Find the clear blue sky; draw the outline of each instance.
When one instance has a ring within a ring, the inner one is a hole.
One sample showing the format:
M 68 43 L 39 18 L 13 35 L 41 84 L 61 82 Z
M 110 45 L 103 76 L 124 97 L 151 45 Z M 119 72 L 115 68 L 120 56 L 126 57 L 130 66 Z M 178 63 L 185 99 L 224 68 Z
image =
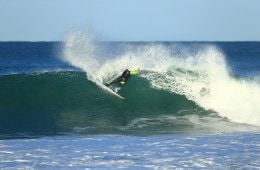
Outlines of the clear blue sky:
M 236 41 L 253 40 L 260 41 L 260 0 L 0 0 L 0 41 L 48 41 L 63 40 L 66 35 L 71 31 L 80 30 L 91 32 L 97 40 L 116 41 L 190 41 L 196 40 L 211 41 L 217 40 L 220 41 Z

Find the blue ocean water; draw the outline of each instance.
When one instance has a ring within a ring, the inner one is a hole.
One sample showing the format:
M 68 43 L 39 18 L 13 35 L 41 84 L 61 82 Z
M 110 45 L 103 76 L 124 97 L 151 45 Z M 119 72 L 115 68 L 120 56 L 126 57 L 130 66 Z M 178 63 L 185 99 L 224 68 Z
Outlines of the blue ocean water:
M 93 42 L 78 35 L 72 34 L 63 42 L 0 42 L 0 169 L 113 169 L 117 168 L 138 169 L 259 169 L 260 165 L 259 145 L 260 119 L 260 42 Z M 122 86 L 118 93 L 126 98 L 124 100 L 118 98 L 104 89 L 98 82 L 106 82 L 127 68 L 132 70 L 141 67 L 140 75 L 131 77 L 126 85 Z

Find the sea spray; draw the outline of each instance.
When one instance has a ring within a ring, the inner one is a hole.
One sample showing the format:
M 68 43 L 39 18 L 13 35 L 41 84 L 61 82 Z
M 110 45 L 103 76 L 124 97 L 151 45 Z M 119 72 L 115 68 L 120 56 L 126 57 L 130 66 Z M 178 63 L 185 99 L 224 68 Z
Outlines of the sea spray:
M 93 74 L 94 76 L 96 71 L 97 72 L 100 67 L 100 60 L 98 60 L 97 52 L 96 51 L 98 50 L 94 44 L 90 41 L 90 37 L 88 35 L 78 31 L 70 34 L 66 37 L 63 50 L 63 59 L 68 62 L 72 65 L 83 70 L 83 71 L 87 72 L 89 80 L 90 79 L 94 79 Z
M 173 59 L 168 57 L 170 55 L 169 50 L 165 47 L 156 43 L 149 45 L 142 45 L 136 48 L 128 48 L 126 47 L 124 52 L 119 55 L 116 55 L 111 57 L 107 57 L 106 52 L 109 52 L 109 49 L 105 50 L 105 46 L 102 45 L 102 43 L 94 42 L 89 38 L 88 34 L 80 32 L 73 32 L 67 36 L 64 43 L 63 54 L 62 59 L 74 66 L 81 69 L 86 72 L 89 80 L 97 79 L 103 81 L 109 79 L 118 74 L 122 72 L 124 69 L 129 68 L 130 70 L 135 69 L 139 67 L 142 69 L 158 71 L 162 71 L 167 69 L 167 64 L 169 67 Z

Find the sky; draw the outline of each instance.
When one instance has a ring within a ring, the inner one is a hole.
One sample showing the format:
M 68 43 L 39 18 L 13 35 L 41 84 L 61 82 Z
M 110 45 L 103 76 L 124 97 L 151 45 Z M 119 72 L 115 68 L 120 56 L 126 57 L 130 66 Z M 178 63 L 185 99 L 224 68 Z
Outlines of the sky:
M 260 41 L 260 0 L 0 0 L 0 41 L 62 41 L 70 32 L 79 31 L 86 32 L 97 40 L 106 41 Z

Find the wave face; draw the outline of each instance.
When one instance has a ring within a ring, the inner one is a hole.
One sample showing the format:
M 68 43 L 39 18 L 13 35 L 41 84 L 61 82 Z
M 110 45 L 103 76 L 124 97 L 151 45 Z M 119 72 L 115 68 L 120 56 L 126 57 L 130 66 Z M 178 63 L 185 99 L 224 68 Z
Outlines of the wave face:
M 0 77 L 1 87 L 2 91 L 0 101 L 1 114 L 0 125 L 2 135 L 13 134 L 27 134 L 37 135 L 41 134 L 74 133 L 92 134 L 107 133 L 117 133 L 141 135 L 172 133 L 199 133 L 220 132 L 234 130 L 257 129 L 257 128 L 245 125 L 237 125 L 233 128 L 233 124 L 226 119 L 219 116 L 213 111 L 207 111 L 182 95 L 151 87 L 149 81 L 141 77 L 133 77 L 120 92 L 127 100 L 122 100 L 96 86 L 92 81 L 88 81 L 84 72 L 49 72 L 51 73 L 7 75 Z
M 260 109 L 259 99 L 260 94 L 259 57 L 257 57 L 259 43 L 253 43 L 247 46 L 256 46 L 252 57 L 245 59 L 249 53 L 240 56 L 230 49 L 241 49 L 242 52 L 247 51 L 245 44 L 229 44 L 205 43 L 176 43 L 172 42 L 130 43 L 115 43 L 93 42 L 84 34 L 77 32 L 69 35 L 63 44 L 57 43 L 0 43 L 0 122 L 0 137 L 23 135 L 39 135 L 63 133 L 76 134 L 120 134 L 147 135 L 175 133 L 215 133 L 233 131 L 259 131 L 260 119 L 259 121 Z M 140 76 L 132 76 L 118 93 L 127 99 L 122 100 L 102 89 L 99 82 L 106 82 L 116 75 L 120 74 L 125 68 L 136 69 L 138 66 L 142 69 Z M 57 51 L 49 53 L 45 51 L 52 51 L 52 44 Z M 223 49 L 228 56 L 224 55 Z
M 120 131 L 125 131 L 137 128 L 140 126 L 149 126 L 149 123 L 157 123 L 151 120 L 166 121 L 167 114 L 176 116 L 191 112 L 196 109 L 196 105 L 181 95 L 173 95 L 164 91 L 157 90 L 149 87 L 148 82 L 140 78 L 133 79 L 127 86 L 127 89 L 123 89 L 121 93 L 128 99 L 123 101 L 99 88 L 93 83 L 87 80 L 84 72 L 53 72 L 51 73 L 9 75 L 0 77 L 1 89 L 4 89 L 1 94 L 0 103 L 1 120 L 0 124 L 2 133 L 44 132 L 48 133 L 63 132 L 81 131 L 97 133 L 108 133 Z M 208 113 L 200 113 L 203 115 Z

